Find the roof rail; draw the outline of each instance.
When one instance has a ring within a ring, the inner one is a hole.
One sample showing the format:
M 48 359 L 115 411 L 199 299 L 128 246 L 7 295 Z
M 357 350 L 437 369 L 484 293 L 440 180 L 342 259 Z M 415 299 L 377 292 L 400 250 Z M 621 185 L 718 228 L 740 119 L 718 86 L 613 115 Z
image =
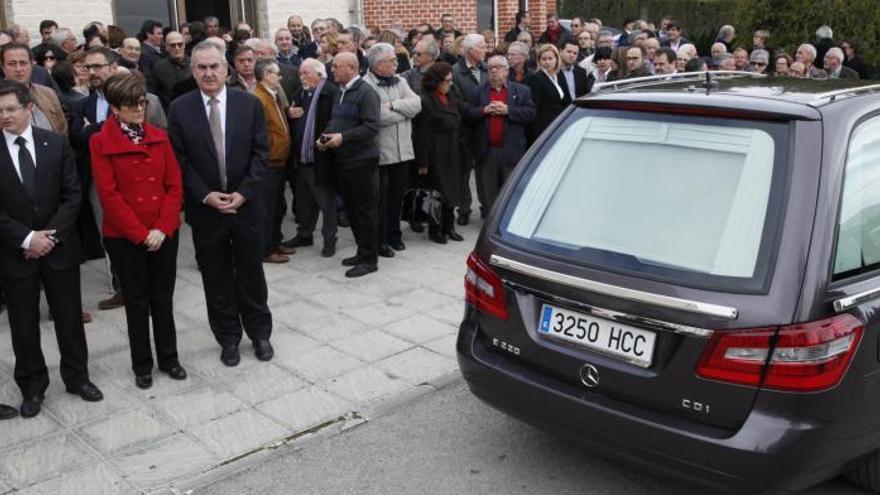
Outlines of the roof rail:
M 880 84 L 872 84 L 863 86 L 841 89 L 827 92 L 816 95 L 813 104 L 819 104 L 823 102 L 823 100 L 828 100 L 829 103 L 834 101 L 839 96 L 849 95 L 880 90 Z
M 705 82 L 710 83 L 718 76 L 724 76 L 725 79 L 738 76 L 745 77 L 764 78 L 768 75 L 744 71 L 730 70 L 718 70 L 714 71 L 709 71 L 691 72 L 662 75 L 658 75 L 618 80 L 596 84 L 593 89 L 594 93 L 607 89 L 615 90 L 667 82 L 676 82 L 692 80 L 696 82 Z

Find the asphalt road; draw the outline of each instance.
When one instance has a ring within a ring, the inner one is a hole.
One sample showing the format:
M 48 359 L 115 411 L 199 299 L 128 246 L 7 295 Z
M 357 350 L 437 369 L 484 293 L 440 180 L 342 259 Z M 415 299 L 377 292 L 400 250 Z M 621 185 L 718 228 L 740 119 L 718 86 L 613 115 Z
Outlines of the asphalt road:
M 461 381 L 385 415 L 300 450 L 292 449 L 257 466 L 234 474 L 225 479 L 194 491 L 213 495 L 251 493 L 319 494 L 552 494 L 556 495 L 575 494 L 679 495 L 706 494 L 705 490 L 641 472 L 628 466 L 595 455 L 572 443 L 534 429 L 489 408 L 474 398 Z M 846 495 L 863 493 L 836 479 L 804 493 Z

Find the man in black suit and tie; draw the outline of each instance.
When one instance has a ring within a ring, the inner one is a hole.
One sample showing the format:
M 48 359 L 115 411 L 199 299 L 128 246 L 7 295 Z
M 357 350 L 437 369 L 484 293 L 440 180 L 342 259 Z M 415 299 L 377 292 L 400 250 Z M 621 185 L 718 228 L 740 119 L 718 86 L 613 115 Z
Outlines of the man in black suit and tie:
M 564 81 L 565 85 L 564 89 L 568 92 L 569 97 L 573 101 L 591 91 L 592 87 L 586 70 L 576 64 L 579 51 L 579 47 L 573 40 L 565 43 L 564 47 L 560 52 L 561 68 L 558 74 Z
M 15 359 L 14 377 L 24 397 L 20 410 L 23 417 L 33 417 L 39 413 L 49 378 L 40 343 L 40 287 L 44 289 L 53 319 L 61 357 L 60 372 L 68 392 L 75 394 L 88 401 L 101 401 L 104 395 L 89 379 L 87 364 L 88 354 L 82 318 L 79 263 L 80 251 L 76 227 L 81 195 L 74 155 L 65 137 L 32 126 L 29 121 L 33 106 L 27 87 L 15 81 L 1 81 L 0 89 L 0 123 L 5 145 L 0 147 L 0 283 L 5 294 Z
M 228 366 L 236 366 L 240 359 L 238 348 L 243 330 L 253 342 L 257 359 L 269 361 L 274 353 L 270 341 L 272 318 L 267 303 L 267 287 L 262 265 L 262 238 L 264 207 L 261 196 L 263 176 L 269 151 L 266 122 L 259 101 L 249 93 L 225 86 L 228 64 L 221 50 L 210 41 L 202 41 L 192 51 L 192 72 L 199 89 L 186 94 L 174 101 L 169 110 L 169 134 L 183 173 L 186 221 L 191 225 L 196 256 L 202 277 L 210 327 L 222 348 L 221 361 Z

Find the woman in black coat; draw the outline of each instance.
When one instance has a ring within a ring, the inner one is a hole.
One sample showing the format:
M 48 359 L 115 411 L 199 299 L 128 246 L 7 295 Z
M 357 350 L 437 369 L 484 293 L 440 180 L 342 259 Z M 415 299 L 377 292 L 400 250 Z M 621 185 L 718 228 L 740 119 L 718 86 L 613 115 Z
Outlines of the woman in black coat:
M 531 90 L 532 98 L 536 108 L 536 119 L 530 128 L 529 137 L 530 142 L 534 142 L 537 138 L 550 124 L 571 102 L 570 95 L 565 80 L 560 71 L 561 61 L 558 50 L 553 44 L 545 44 L 540 47 L 537 54 L 539 70 L 526 81 Z
M 461 195 L 466 177 L 461 143 L 459 134 L 462 119 L 459 111 L 458 104 L 449 92 L 453 81 L 452 66 L 445 62 L 434 62 L 422 76 L 422 109 L 415 121 L 415 152 L 419 175 L 427 178 L 428 187 L 439 192 L 442 196 L 439 218 L 435 215 L 429 215 L 429 237 L 437 243 L 445 244 L 447 240 L 462 241 L 463 237 L 454 230 L 454 206 L 461 203 Z

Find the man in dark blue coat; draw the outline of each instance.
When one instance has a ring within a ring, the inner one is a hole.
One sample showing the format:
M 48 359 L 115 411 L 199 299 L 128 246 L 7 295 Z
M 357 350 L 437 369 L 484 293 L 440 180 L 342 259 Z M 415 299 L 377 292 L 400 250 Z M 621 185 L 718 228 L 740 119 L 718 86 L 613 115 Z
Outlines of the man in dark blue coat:
M 203 282 L 210 327 L 222 349 L 221 360 L 226 366 L 236 366 L 240 360 L 238 346 L 244 331 L 252 341 L 258 359 L 268 361 L 275 355 L 270 342 L 272 319 L 267 303 L 267 288 L 262 263 L 262 236 L 264 208 L 261 197 L 261 184 L 268 157 L 268 142 L 266 124 L 259 101 L 248 93 L 224 86 L 229 66 L 217 45 L 205 40 L 194 47 L 192 53 L 192 72 L 199 89 L 186 94 L 175 100 L 169 110 L 169 134 L 183 173 L 186 221 L 191 225 L 196 256 Z
M 536 110 L 528 86 L 508 81 L 509 66 L 505 56 L 492 56 L 488 62 L 488 81 L 471 92 L 470 105 L 465 108 L 467 118 L 477 124 L 475 139 L 475 154 L 479 159 L 478 172 L 482 177 L 483 193 L 487 208 L 491 207 L 506 179 L 527 149 L 527 127 L 535 120 Z

